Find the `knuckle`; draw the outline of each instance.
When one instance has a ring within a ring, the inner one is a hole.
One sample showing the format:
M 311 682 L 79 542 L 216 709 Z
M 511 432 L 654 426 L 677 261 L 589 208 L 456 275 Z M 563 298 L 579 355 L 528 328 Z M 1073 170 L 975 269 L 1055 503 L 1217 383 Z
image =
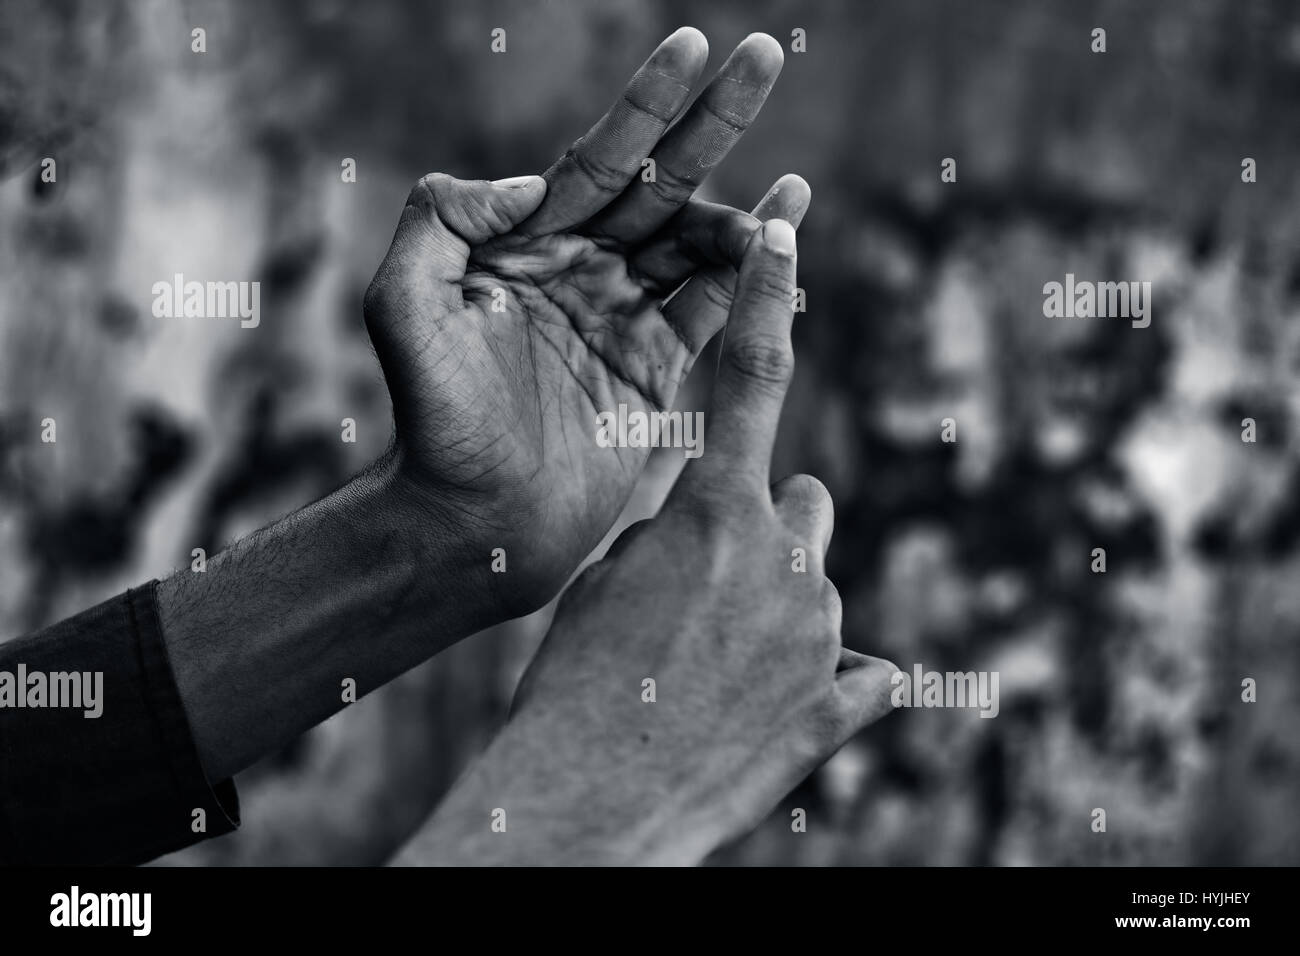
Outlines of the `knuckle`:
M 751 123 L 753 117 L 747 113 L 703 98 L 700 103 L 701 109 L 709 116 L 723 129 L 729 133 L 727 138 L 733 140 L 744 134 Z
M 692 535 L 706 542 L 716 537 L 723 526 L 722 515 L 725 503 L 723 494 L 705 482 L 683 482 L 676 487 L 665 508 L 669 512 L 679 519 Z
M 628 177 L 624 172 L 594 157 L 581 141 L 568 150 L 564 158 L 584 176 L 601 192 L 612 194 L 620 192 L 626 185 Z
M 443 218 L 458 236 L 472 235 L 477 236 L 500 235 L 510 230 L 512 223 L 502 207 L 494 203 L 470 201 L 469 196 L 465 195 L 450 214 Z
M 668 125 L 676 118 L 676 111 L 672 103 L 660 103 L 655 96 L 637 84 L 633 86 L 622 94 L 621 101 L 631 111 L 645 115 L 661 124 Z
M 643 183 L 656 198 L 667 205 L 679 206 L 690 198 L 699 186 L 699 179 L 688 174 L 679 174 L 661 165 L 657 172 L 656 179 Z
M 743 515 L 747 510 L 737 498 L 733 489 L 724 488 L 713 482 L 693 482 L 681 497 L 679 511 L 704 537 L 711 540 L 729 538 L 743 523 Z
M 821 597 L 822 609 L 828 621 L 832 625 L 833 637 L 838 648 L 840 638 L 839 627 L 843 613 L 843 602 L 838 590 L 832 582 L 825 580 L 823 585 Z
M 442 181 L 450 178 L 446 174 L 435 172 L 421 177 L 413 186 L 408 196 L 406 205 L 423 212 L 430 212 L 436 210 L 438 190 L 441 186 Z
M 842 643 L 837 628 L 823 627 L 818 630 L 815 642 L 814 658 L 816 663 L 816 675 L 834 674 L 838 665 Z
M 693 482 L 678 491 L 670 501 L 673 514 L 682 521 L 687 533 L 692 536 L 703 553 L 718 561 L 729 561 L 744 540 L 769 519 L 764 513 L 761 498 L 744 493 L 743 484 L 739 482 L 724 486 L 716 482 Z
M 383 263 L 367 287 L 363 297 L 362 310 L 363 317 L 367 330 L 373 338 L 381 322 L 390 311 L 392 300 L 390 289 L 391 284 L 386 272 L 386 266 Z
M 793 376 L 795 364 L 794 350 L 788 339 L 752 336 L 743 341 L 735 342 L 727 354 L 729 365 L 737 372 L 747 378 L 778 386 L 787 386 Z
M 744 553 L 737 532 L 739 523 L 729 510 L 715 506 L 713 502 L 700 502 L 697 498 L 678 513 L 684 520 L 679 533 L 683 540 L 691 542 L 694 574 L 699 582 L 712 590 L 727 591 L 733 586 L 730 582 L 739 569 L 736 558 Z
M 781 500 L 800 507 L 805 510 L 821 513 L 832 512 L 834 507 L 832 496 L 824 484 L 817 477 L 804 473 L 799 473 L 790 476 L 782 481 L 777 488 L 777 495 Z
M 434 199 L 440 197 L 450 185 L 456 182 L 455 178 L 446 173 L 436 171 L 423 176 L 420 182 Z
M 733 293 L 735 276 L 734 269 L 730 276 L 730 285 L 708 272 L 697 273 L 695 279 L 698 283 L 698 290 L 707 304 L 723 316 L 729 311 L 733 302 Z

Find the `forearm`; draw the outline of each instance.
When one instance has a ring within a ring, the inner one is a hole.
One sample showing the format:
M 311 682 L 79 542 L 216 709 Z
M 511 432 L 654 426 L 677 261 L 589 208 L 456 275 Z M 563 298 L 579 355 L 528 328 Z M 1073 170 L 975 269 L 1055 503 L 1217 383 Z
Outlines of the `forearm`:
M 441 805 L 392 862 L 396 865 L 688 865 L 701 861 L 724 837 L 715 800 L 691 798 L 637 763 L 638 741 L 612 746 L 600 721 L 557 721 L 546 715 L 509 723 L 458 782 Z
M 224 779 L 279 748 L 345 706 L 345 680 L 355 681 L 355 698 L 378 687 L 456 641 L 505 617 L 499 602 L 492 599 L 488 555 L 479 555 L 446 523 L 399 491 L 392 467 L 382 463 L 329 496 L 239 542 L 209 560 L 206 572 L 181 571 L 159 584 L 158 601 L 165 642 L 177 684 L 206 773 L 212 781 Z

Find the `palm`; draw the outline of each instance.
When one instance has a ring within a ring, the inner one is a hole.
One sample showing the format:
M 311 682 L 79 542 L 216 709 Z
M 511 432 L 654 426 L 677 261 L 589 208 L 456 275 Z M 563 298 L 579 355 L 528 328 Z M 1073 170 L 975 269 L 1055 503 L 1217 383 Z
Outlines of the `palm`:
M 602 447 L 596 442 L 597 414 L 626 405 L 629 411 L 661 410 L 671 406 L 682 370 L 691 355 L 659 309 L 666 290 L 630 278 L 626 254 L 570 232 L 533 239 L 506 238 L 474 248 L 462 287 L 466 307 L 447 321 L 436 366 L 460 371 L 443 379 L 430 368 L 427 404 L 419 418 L 441 424 L 423 436 L 421 454 L 450 484 L 487 502 L 511 500 L 519 518 L 531 515 L 544 521 L 543 533 L 552 539 L 599 539 L 625 502 L 649 452 L 644 447 Z
M 633 79 L 612 110 L 547 172 L 544 182 L 466 183 L 435 173 L 413 189 L 392 247 L 367 296 L 367 320 L 393 395 L 400 453 L 425 486 L 434 486 L 487 539 L 525 552 L 524 563 L 566 577 L 609 528 L 628 497 L 650 450 L 643 447 L 604 447 L 596 441 L 598 413 L 666 410 L 700 346 L 725 322 L 727 306 L 718 293 L 758 221 L 747 215 L 690 199 L 694 186 L 754 119 L 781 65 L 780 46 L 759 34 L 744 41 L 693 105 L 672 128 L 707 57 L 707 45 L 697 31 L 682 30 L 666 40 Z M 778 183 L 759 211 L 797 221 L 807 206 L 807 185 L 793 176 Z M 714 276 L 707 292 L 694 280 L 666 307 L 663 299 L 701 268 Z M 638 177 L 645 157 L 655 160 L 664 186 Z

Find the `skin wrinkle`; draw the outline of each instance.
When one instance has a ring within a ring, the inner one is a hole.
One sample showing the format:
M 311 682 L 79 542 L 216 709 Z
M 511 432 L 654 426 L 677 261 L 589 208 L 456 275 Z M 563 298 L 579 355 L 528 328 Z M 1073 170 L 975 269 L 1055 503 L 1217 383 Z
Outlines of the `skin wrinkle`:
M 579 328 L 571 311 L 554 299 L 544 286 L 525 274 L 518 274 L 516 281 L 523 282 L 540 296 L 551 311 L 530 307 L 516 289 L 515 295 L 533 317 L 544 317 L 546 326 L 561 324 L 548 317 L 556 313 L 563 317 L 567 326 L 586 347 L 588 355 L 603 358 L 603 353 L 595 346 L 593 339 L 597 332 L 619 331 L 615 324 L 607 321 L 592 331 L 585 331 Z M 665 404 L 660 397 L 649 395 L 616 364 L 601 361 L 609 372 L 625 385 L 632 389 L 651 409 L 664 410 Z M 553 284 L 560 285 L 564 276 L 577 273 L 598 251 L 586 246 L 564 271 L 551 277 L 549 281 Z M 548 337 L 543 336 L 577 379 L 582 364 L 574 362 Z M 602 406 L 588 388 L 583 384 L 583 389 L 596 412 L 600 411 Z M 573 283 L 576 293 L 584 296 L 588 294 L 580 283 Z M 595 311 L 593 306 L 587 311 Z
M 678 75 L 657 69 L 648 64 L 642 68 L 640 72 L 644 74 L 656 76 L 665 79 L 677 86 L 682 94 L 689 95 L 692 88 L 692 84 L 683 83 Z
M 675 108 L 667 108 L 656 112 L 652 107 L 654 103 L 654 97 L 648 98 L 647 102 L 638 102 L 631 87 L 622 94 L 621 102 L 626 104 L 630 109 L 659 123 L 665 128 L 675 119 L 678 114 L 679 110 Z M 677 83 L 678 87 L 685 93 L 689 95 L 689 88 Z M 633 87 L 637 86 L 634 82 Z
M 620 195 L 626 186 L 623 171 L 603 165 L 600 161 L 593 159 L 575 146 L 566 155 L 565 159 L 573 166 L 600 192 L 607 195 Z
M 754 215 L 714 204 L 699 203 L 690 209 L 684 209 L 667 222 L 660 233 L 668 233 L 665 238 L 658 233 L 646 241 L 628 261 L 628 273 L 635 279 L 642 276 L 650 277 L 654 289 L 661 289 L 689 267 L 702 265 L 701 259 L 714 266 L 728 265 L 742 257 L 748 241 L 762 224 Z M 693 233 L 704 228 L 706 215 L 726 219 L 726 223 L 719 223 L 716 218 L 706 224 L 713 234 L 721 232 L 725 238 L 725 248 L 718 249 L 719 255 L 714 255 L 714 245 L 710 240 L 693 237 Z
M 712 169 L 712 163 L 701 162 L 695 168 L 696 175 L 678 174 L 667 165 L 659 165 L 656 169 L 656 177 L 652 180 L 643 183 L 656 199 L 665 205 L 676 207 L 692 195 L 698 188 L 706 173 Z
M 523 350 L 527 349 L 532 353 L 532 346 L 527 336 L 520 336 L 519 341 L 519 353 L 514 363 L 513 368 L 515 371 L 514 379 L 518 381 L 525 381 L 526 377 L 521 370 L 529 366 L 525 366 Z M 540 436 L 543 443 L 543 454 L 540 460 L 529 477 L 530 481 L 535 480 L 542 470 L 544 466 L 545 457 L 544 454 L 545 444 L 544 446 L 545 437 L 543 433 Z M 495 359 L 499 360 L 503 357 L 498 348 L 496 337 L 484 337 L 489 344 L 489 348 L 491 348 Z M 536 391 L 539 408 L 541 403 L 541 396 L 540 387 Z M 505 440 L 507 434 L 500 434 L 494 442 Z M 521 422 L 517 419 L 511 424 L 517 427 Z

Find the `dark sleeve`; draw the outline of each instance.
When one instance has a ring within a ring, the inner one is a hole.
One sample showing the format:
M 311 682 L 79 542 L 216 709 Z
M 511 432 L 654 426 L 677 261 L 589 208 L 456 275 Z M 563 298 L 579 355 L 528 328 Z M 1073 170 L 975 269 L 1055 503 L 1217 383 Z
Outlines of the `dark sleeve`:
M 155 601 L 155 581 L 33 634 L 0 645 L 0 864 L 136 864 L 238 827 L 238 801 L 232 779 L 211 785 L 205 776 L 167 657 Z M 194 832 L 199 819 L 205 820 L 206 832 Z

